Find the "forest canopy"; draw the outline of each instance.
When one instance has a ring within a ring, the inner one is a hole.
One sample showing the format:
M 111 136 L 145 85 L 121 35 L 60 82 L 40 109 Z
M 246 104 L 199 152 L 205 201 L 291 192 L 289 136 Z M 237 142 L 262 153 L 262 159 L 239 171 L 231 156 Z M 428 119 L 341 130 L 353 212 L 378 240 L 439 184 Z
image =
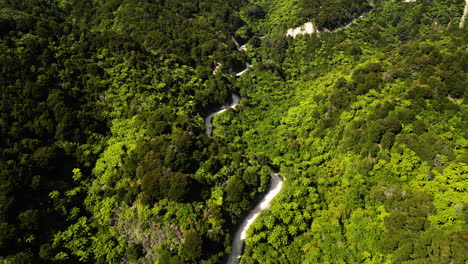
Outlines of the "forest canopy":
M 419 0 L 411 2 L 396 0 L 355 1 L 347 0 L 249 0 L 235 1 L 205 0 L 188 1 L 136 0 L 0 0 L 0 263 L 222 263 L 231 250 L 232 237 L 240 221 L 265 193 L 272 170 L 282 175 L 285 184 L 269 209 L 263 211 L 249 230 L 240 263 L 463 263 L 467 262 L 468 174 L 468 50 L 468 25 L 461 25 L 465 2 L 461 0 Z M 206 135 L 204 117 L 229 103 L 233 93 L 242 96 L 239 105 L 213 117 L 213 136 Z M 311 21 L 320 33 L 286 37 L 287 29 L 299 26 Z M 252 66 L 243 75 L 236 76 L 249 62 Z

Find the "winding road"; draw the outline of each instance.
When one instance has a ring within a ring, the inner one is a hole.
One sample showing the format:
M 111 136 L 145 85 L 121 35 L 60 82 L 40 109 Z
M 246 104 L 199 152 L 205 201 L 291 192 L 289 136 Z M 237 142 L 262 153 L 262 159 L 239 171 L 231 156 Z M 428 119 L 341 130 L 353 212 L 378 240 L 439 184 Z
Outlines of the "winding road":
M 232 101 L 230 105 L 224 106 L 219 110 L 215 112 L 209 114 L 205 119 L 206 134 L 211 137 L 213 128 L 212 125 L 212 120 L 215 115 L 226 111 L 227 109 L 226 107 L 228 106 L 232 108 L 234 108 L 238 105 L 240 101 L 240 97 L 238 95 L 234 94 L 232 94 Z
M 239 76 L 243 74 L 248 71 L 248 69 L 252 66 L 248 63 L 245 63 L 246 67 L 244 70 L 236 74 L 236 76 Z
M 464 10 L 462 16 L 460 20 L 459 26 L 460 28 L 464 28 L 464 26 L 465 20 L 467 15 L 468 17 L 468 0 L 465 0 L 465 5 Z
M 226 264 L 235 264 L 239 263 L 242 253 L 244 240 L 247 236 L 247 232 L 250 227 L 263 210 L 267 209 L 274 197 L 276 197 L 282 189 L 283 181 L 279 175 L 275 173 L 271 173 L 271 178 L 269 187 L 267 192 L 262 199 L 249 213 L 242 221 L 235 233 L 232 243 L 231 251 Z M 206 134 L 211 137 L 213 131 L 212 120 L 215 115 L 226 111 L 226 106 L 223 106 L 221 109 L 210 114 L 205 118 Z M 463 14 L 460 20 L 459 28 L 463 28 L 466 16 L 468 16 L 468 0 L 465 0 L 465 6 Z M 237 94 L 232 94 L 232 103 L 227 106 L 234 108 L 240 103 L 240 98 Z M 338 30 L 343 29 L 351 25 L 357 20 L 362 18 L 366 14 L 363 14 L 343 27 L 336 29 Z M 249 63 L 246 63 L 246 68 L 242 71 L 236 74 L 237 77 L 245 73 L 251 66 Z M 241 46 L 233 37 L 233 40 L 239 50 L 246 50 L 245 45 Z M 304 27 L 299 27 L 299 32 L 292 36 L 299 34 L 311 33 L 305 30 Z M 403 0 L 406 2 L 414 2 L 417 0 Z M 291 31 L 298 30 L 296 29 L 289 29 L 287 35 Z
M 242 253 L 243 243 L 247 235 L 247 232 L 249 228 L 260 214 L 261 211 L 268 208 L 272 200 L 281 190 L 283 182 L 279 175 L 275 173 L 271 173 L 271 178 L 270 185 L 268 191 L 261 201 L 256 205 L 242 221 L 235 234 L 233 238 L 231 252 L 227 261 L 226 264 L 237 264 L 240 260 Z
M 283 182 L 280 176 L 275 173 L 271 173 L 271 177 L 270 184 L 268 190 L 262 199 L 249 213 L 242 221 L 235 233 L 232 243 L 231 252 L 227 261 L 226 264 L 237 264 L 240 260 L 242 254 L 243 244 L 247 234 L 249 228 L 260 214 L 261 211 L 268 208 L 272 200 L 280 191 L 282 187 Z M 232 94 L 232 100 L 231 104 L 223 106 L 220 110 L 214 112 L 209 114 L 205 119 L 206 135 L 211 136 L 213 131 L 212 120 L 215 115 L 223 112 L 227 110 L 227 106 L 234 108 L 238 105 L 240 101 L 240 97 L 236 94 Z M 246 63 L 246 68 L 242 71 L 236 74 L 236 76 L 239 76 L 246 72 L 251 66 L 250 64 Z

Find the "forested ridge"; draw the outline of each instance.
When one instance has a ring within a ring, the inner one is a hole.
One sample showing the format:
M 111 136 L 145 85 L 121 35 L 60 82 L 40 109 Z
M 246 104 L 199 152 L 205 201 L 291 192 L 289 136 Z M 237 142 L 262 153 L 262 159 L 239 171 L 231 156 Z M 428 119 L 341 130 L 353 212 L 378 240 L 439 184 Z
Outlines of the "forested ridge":
M 249 230 L 241 263 L 465 263 L 468 259 L 468 194 L 468 130 L 466 101 L 468 97 L 468 32 L 458 26 L 465 4 L 463 0 L 419 0 L 409 3 L 397 0 L 350 1 L 346 0 L 171 1 L 155 0 L 0 0 L 0 109 L 0 263 L 222 263 L 229 252 L 232 235 L 238 223 L 266 189 L 272 171 L 278 172 L 288 180 L 269 210 L 264 211 Z M 205 135 L 204 116 L 229 101 L 233 92 L 242 96 L 240 105 L 213 117 L 213 136 Z M 311 21 L 321 33 L 294 37 L 285 36 L 286 29 Z M 237 78 L 247 61 L 254 66 Z M 341 28 L 362 14 L 366 15 L 348 27 Z M 239 51 L 233 39 L 247 47 Z

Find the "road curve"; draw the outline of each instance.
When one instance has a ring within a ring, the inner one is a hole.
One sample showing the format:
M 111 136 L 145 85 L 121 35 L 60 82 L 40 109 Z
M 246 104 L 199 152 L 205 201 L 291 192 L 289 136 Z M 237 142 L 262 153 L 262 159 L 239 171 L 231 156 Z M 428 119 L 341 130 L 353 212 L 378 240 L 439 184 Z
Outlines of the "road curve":
M 271 173 L 271 179 L 269 188 L 267 192 L 263 198 L 249 213 L 242 221 L 241 225 L 238 228 L 233 238 L 231 252 L 227 261 L 226 264 L 237 264 L 240 260 L 242 253 L 243 246 L 244 240 L 247 236 L 247 232 L 249 228 L 260 214 L 261 211 L 268 208 L 272 200 L 281 190 L 283 183 L 282 179 L 279 175 L 275 173 Z
M 212 126 L 212 120 L 215 115 L 223 112 L 227 110 L 227 106 L 234 108 L 238 105 L 240 101 L 240 97 L 238 95 L 234 94 L 232 94 L 232 101 L 230 105 L 224 106 L 219 110 L 210 114 L 205 118 L 205 122 L 206 134 L 209 136 L 213 135 L 212 134 L 213 127 Z
M 247 234 L 249 228 L 260 214 L 261 211 L 268 208 L 270 204 L 273 199 L 281 190 L 283 182 L 280 176 L 275 173 L 271 173 L 271 178 L 268 190 L 262 199 L 249 213 L 242 221 L 235 233 L 232 243 L 231 252 L 226 263 L 227 264 L 237 264 L 240 260 L 242 254 L 243 244 Z M 219 110 L 209 114 L 205 119 L 206 135 L 211 136 L 213 131 L 212 120 L 215 115 L 223 112 L 227 110 L 226 106 L 224 106 Z M 238 105 L 240 101 L 240 97 L 236 94 L 232 94 L 232 101 L 229 107 L 234 108 Z M 248 63 L 246 63 L 246 68 L 242 71 L 236 74 L 237 77 L 245 73 L 252 66 Z

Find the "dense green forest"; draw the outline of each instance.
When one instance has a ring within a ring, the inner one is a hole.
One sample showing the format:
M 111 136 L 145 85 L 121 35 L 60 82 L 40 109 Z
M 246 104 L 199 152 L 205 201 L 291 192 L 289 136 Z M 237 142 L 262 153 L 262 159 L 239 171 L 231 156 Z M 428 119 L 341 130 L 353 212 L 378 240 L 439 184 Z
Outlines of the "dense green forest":
M 458 27 L 464 9 L 464 0 L 420 0 L 408 3 L 398 0 L 227 0 L 171 0 L 0 0 L 0 263 L 222 263 L 229 252 L 232 235 L 241 219 L 266 190 L 271 171 L 279 172 L 285 179 L 283 189 L 269 210 L 264 211 L 249 230 L 241 263 L 464 263 L 468 261 L 468 52 L 468 26 Z M 204 117 L 228 101 L 232 92 L 242 95 L 240 106 L 215 116 L 213 136 L 205 136 Z M 285 35 L 286 30 L 311 20 L 321 33 L 293 38 Z M 237 78 L 247 61 L 254 66 Z M 240 51 L 233 39 L 248 46 Z M 348 27 L 342 27 L 362 15 Z

